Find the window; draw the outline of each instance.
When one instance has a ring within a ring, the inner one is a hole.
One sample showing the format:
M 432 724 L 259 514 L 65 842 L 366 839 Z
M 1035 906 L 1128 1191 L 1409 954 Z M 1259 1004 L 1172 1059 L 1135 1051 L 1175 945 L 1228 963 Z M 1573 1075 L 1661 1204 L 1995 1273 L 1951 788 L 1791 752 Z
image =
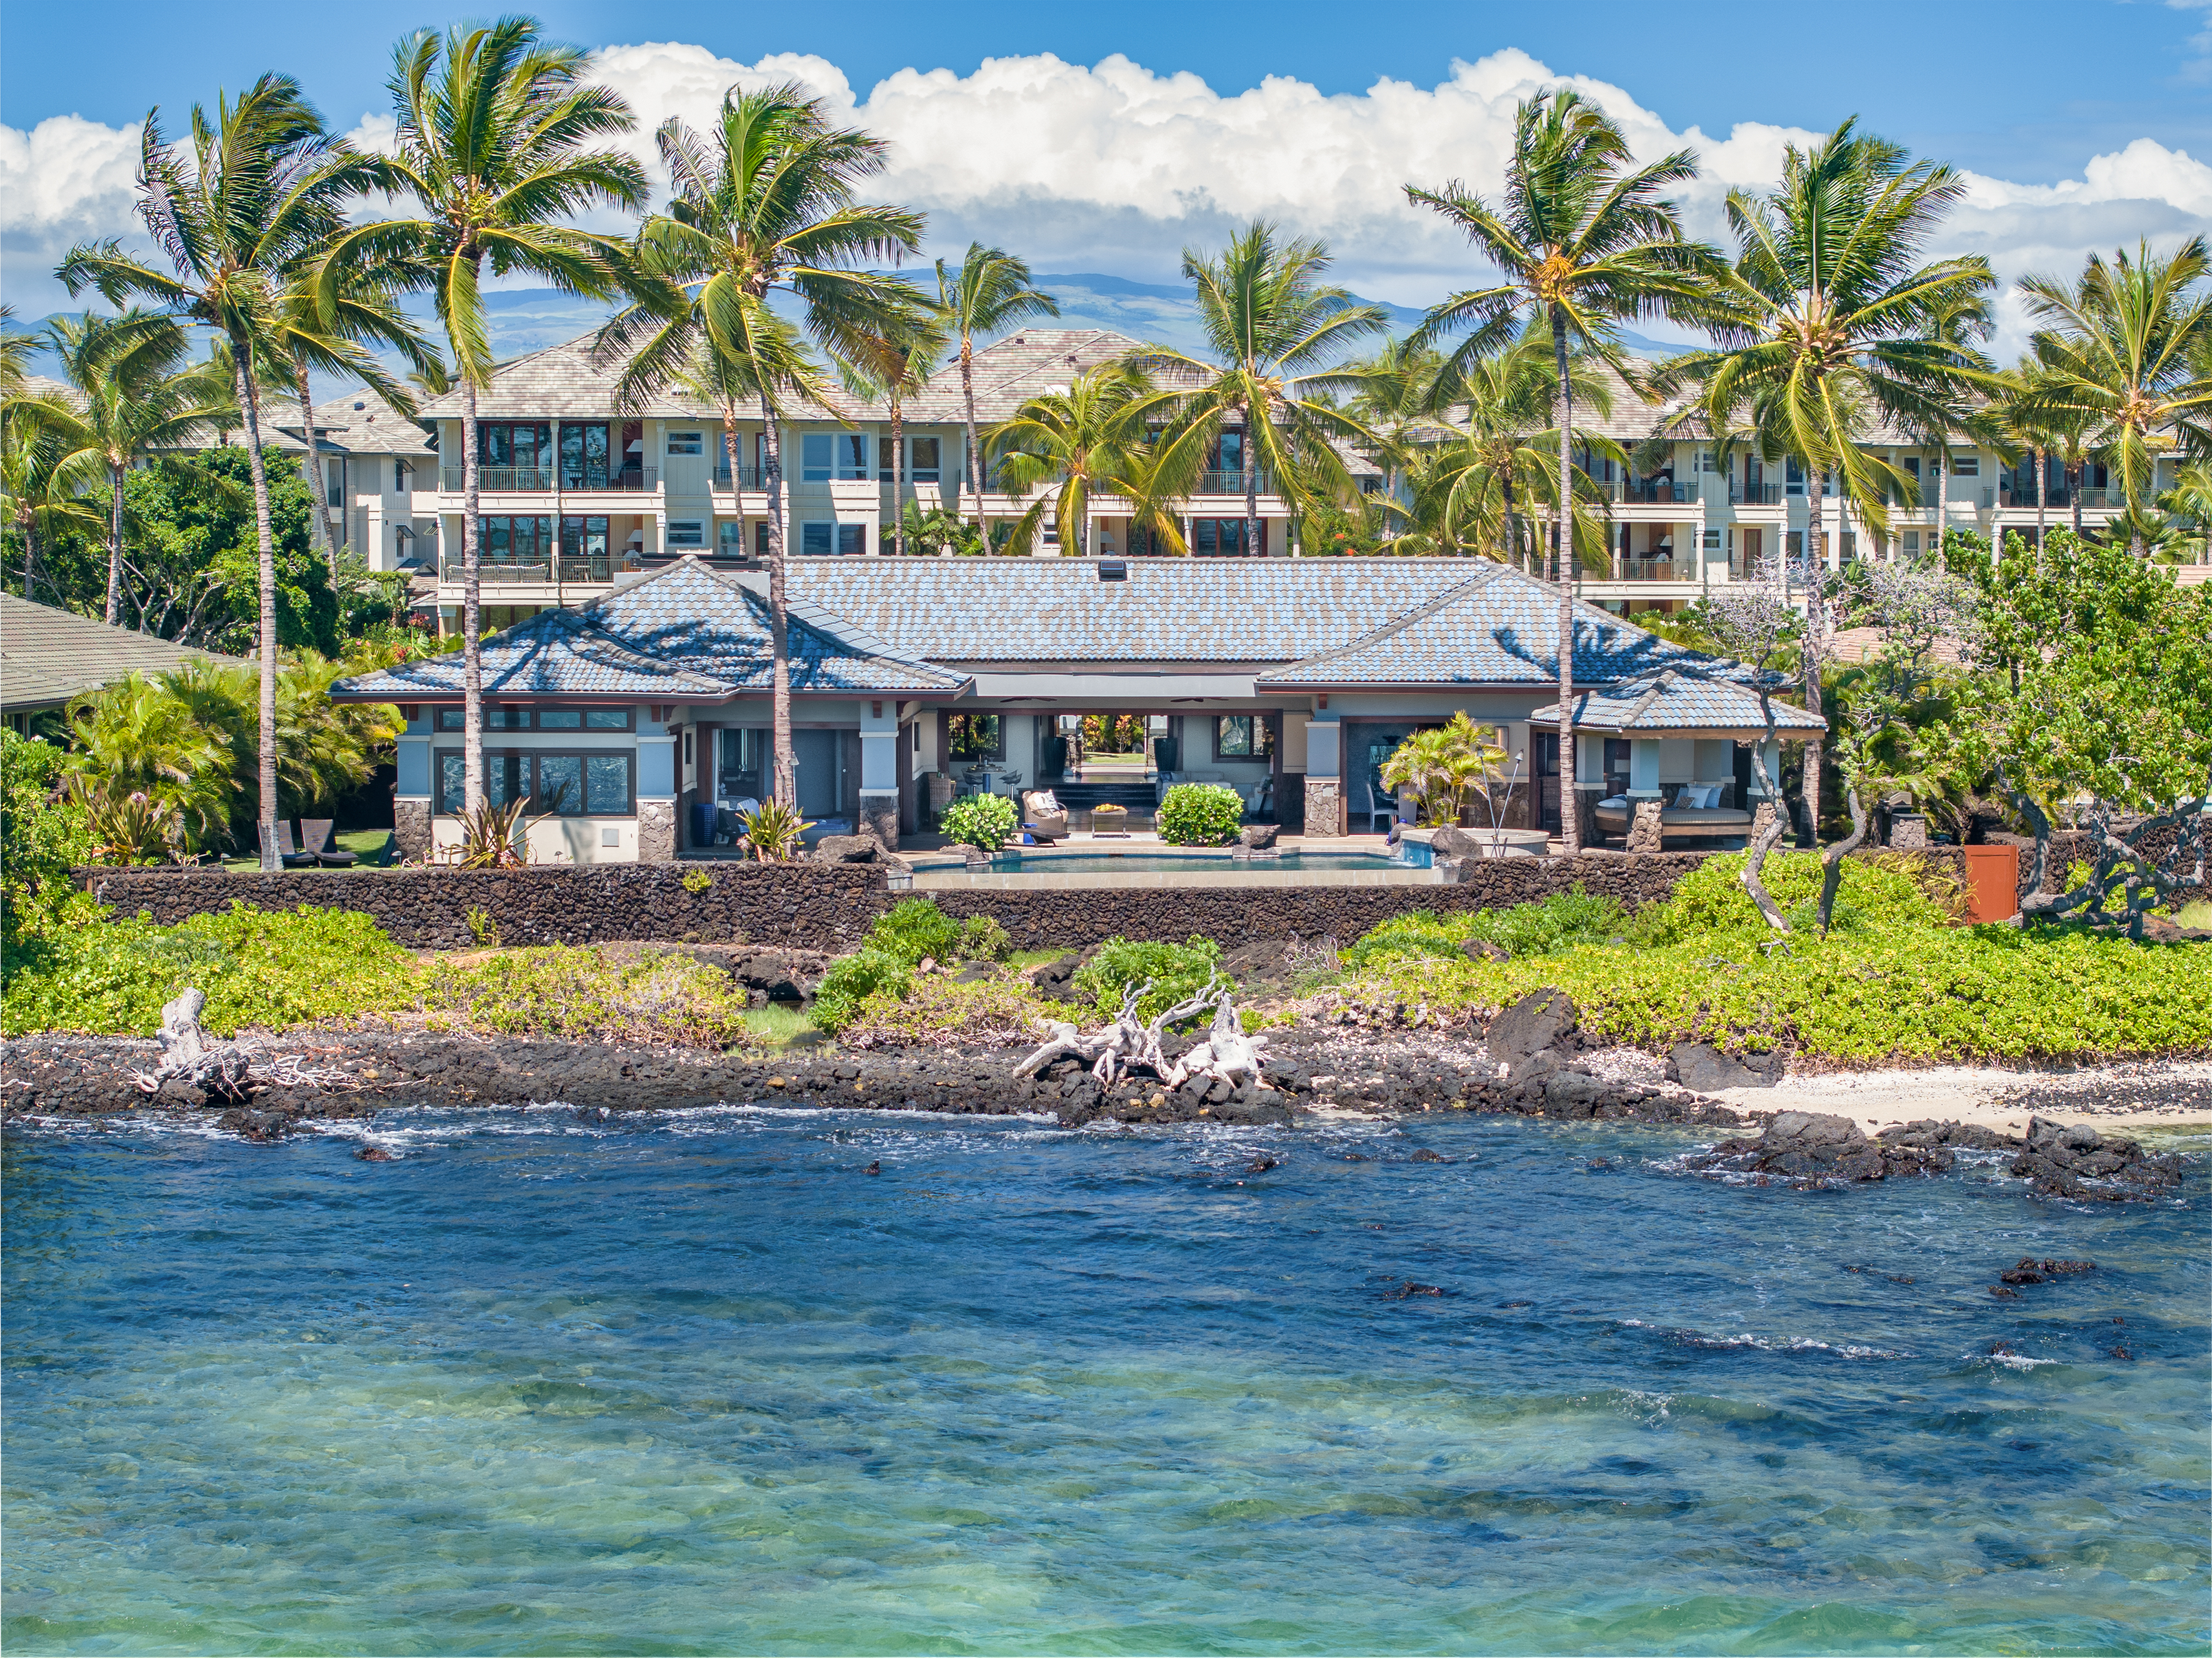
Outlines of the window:
M 538 710 L 536 716 L 537 727 L 541 730 L 581 730 L 582 711 L 578 708 Z
M 1920 458 L 1917 456 L 1905 456 L 1899 459 L 1898 465 L 1905 474 L 1917 481 L 1920 476 Z
M 1705 555 L 1710 557 L 1722 551 L 1722 531 L 1717 528 L 1708 528 L 1703 533 L 1703 545 Z
M 1700 473 L 1714 473 L 1717 471 L 1715 454 L 1711 452 L 1699 452 L 1697 458 L 1696 471 Z
M 605 422 L 564 423 L 562 428 L 559 465 L 562 488 L 598 489 L 608 487 L 611 446 L 610 426 Z
M 672 457 L 703 455 L 704 452 L 703 432 L 697 430 L 672 430 L 666 434 L 666 453 Z
M 995 760 L 1003 757 L 1003 738 L 1000 715 L 957 714 L 947 716 L 947 748 L 949 759 L 961 761 Z
M 744 552 L 743 530 L 744 525 L 738 520 L 720 520 L 717 525 L 717 546 L 719 555 L 725 557 L 742 557 Z
M 335 508 L 342 507 L 344 504 L 343 476 L 343 462 L 337 460 L 329 460 L 325 463 L 326 490 L 325 501 L 327 506 Z
M 916 483 L 938 483 L 941 477 L 941 440 L 936 436 L 919 436 L 909 440 L 911 481 Z
M 800 553 L 805 556 L 830 556 L 835 551 L 836 525 L 828 522 L 811 521 L 801 524 Z
M 549 422 L 487 422 L 479 427 L 480 463 L 486 467 L 532 469 L 551 465 L 551 431 Z
M 628 753 L 543 753 L 510 750 L 485 753 L 486 796 L 492 804 L 504 805 L 523 799 L 530 813 L 568 816 L 629 816 L 634 810 L 634 756 Z M 448 816 L 465 810 L 465 758 L 459 751 L 442 750 L 438 754 L 439 812 Z
M 1244 552 L 1245 520 L 1240 518 L 1229 519 L 1193 519 L 1191 552 L 1200 556 L 1237 556 Z M 1267 548 L 1268 527 L 1267 519 L 1261 519 L 1258 552 L 1264 556 Z
M 634 711 L 628 708 L 587 708 L 585 712 L 585 729 L 626 731 L 631 730 Z
M 863 525 L 852 525 L 842 524 L 837 526 L 837 550 L 840 555 L 848 556 L 864 555 L 866 551 L 866 526 Z
M 543 564 L 551 556 L 553 519 L 549 516 L 485 516 L 479 520 L 480 559 L 484 562 L 503 566 Z
M 868 439 L 860 434 L 838 434 L 834 441 L 837 459 L 836 477 L 848 480 L 865 480 L 870 476 L 867 460 Z
M 755 543 L 757 556 L 765 560 L 770 556 L 770 525 L 764 519 L 757 521 L 755 527 Z
M 1978 452 L 1954 452 L 1951 457 L 1951 471 L 1959 477 L 1978 477 L 1979 457 Z
M 604 515 L 563 517 L 561 530 L 561 553 L 564 560 L 589 560 L 595 568 L 576 574 L 604 579 L 606 573 L 604 567 L 609 554 L 610 519 Z
M 1273 727 L 1266 716 L 1252 714 L 1218 715 L 1215 723 L 1215 756 L 1220 759 L 1250 759 L 1271 756 L 1273 751 Z
M 531 723 L 531 713 L 527 708 L 487 706 L 483 711 L 483 727 L 486 731 L 528 729 Z M 439 728 L 447 731 L 461 731 L 465 729 L 465 708 L 446 708 L 439 711 Z
M 1801 495 L 1805 493 L 1804 472 L 1798 461 L 1794 457 L 1785 459 L 1785 494 Z
M 1804 555 L 1804 531 L 1798 530 L 1789 530 L 1785 534 L 1786 557 L 1793 561 L 1802 559 Z
M 410 482 L 411 470 L 408 462 L 404 459 L 394 459 L 393 466 L 392 492 L 403 494 L 408 492 Z
M 826 482 L 831 477 L 833 439 L 827 434 L 806 434 L 802 438 L 801 479 L 805 482 Z
M 668 545 L 672 548 L 703 547 L 705 544 L 704 524 L 702 520 L 671 520 L 668 525 Z
M 1918 531 L 1905 531 L 1902 535 L 1902 547 L 1905 556 L 1909 558 L 1917 558 L 1921 550 L 1921 536 Z
M 849 433 L 830 434 L 805 434 L 802 440 L 802 482 L 823 482 L 836 478 L 848 480 L 865 480 L 870 477 L 868 464 L 868 440 L 861 434 Z
M 484 728 L 489 731 L 541 730 L 599 730 L 626 731 L 631 729 L 632 710 L 627 708 L 529 709 L 522 707 L 487 706 L 483 711 Z M 438 710 L 437 726 L 442 732 L 459 732 L 465 729 L 465 709 L 452 707 Z

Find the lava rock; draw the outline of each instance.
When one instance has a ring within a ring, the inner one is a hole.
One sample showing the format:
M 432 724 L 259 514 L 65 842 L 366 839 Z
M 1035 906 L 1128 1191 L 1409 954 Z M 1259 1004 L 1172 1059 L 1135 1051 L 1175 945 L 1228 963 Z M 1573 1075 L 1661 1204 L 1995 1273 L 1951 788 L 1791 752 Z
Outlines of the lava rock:
M 374 1145 L 364 1145 L 355 1154 L 356 1159 L 367 1162 L 387 1162 L 394 1160 L 391 1152 Z
M 1672 1049 L 1668 1075 L 1694 1092 L 1711 1093 L 1735 1088 L 1773 1086 L 1781 1079 L 1784 1060 L 1778 1050 L 1765 1054 L 1729 1054 L 1705 1043 L 1684 1043 Z
M 2148 1200 L 2178 1183 L 2181 1174 L 2178 1157 L 2147 1154 L 2136 1141 L 2101 1134 L 2085 1125 L 2063 1125 L 2036 1116 L 2030 1119 L 2024 1150 L 2010 1166 L 2010 1174 L 2029 1179 L 2034 1190 L 2043 1194 L 2097 1201 Z
M 1503 963 L 1511 959 L 1510 952 L 1499 945 L 1486 940 L 1471 938 L 1461 944 L 1460 950 L 1470 960 Z
M 1982 1126 L 1919 1119 L 1912 1122 L 1881 1130 L 1876 1138 L 1885 1146 L 1911 1147 L 1927 1150 L 1939 1148 L 1990 1151 L 2020 1148 L 2024 1143 L 2020 1138 L 2004 1135 Z
M 1879 1181 L 1894 1175 L 1936 1174 L 1952 1167 L 1951 1152 L 1941 1147 L 1886 1146 L 1869 1139 L 1857 1125 L 1846 1118 L 1827 1114 L 1786 1112 L 1777 1114 L 1758 1139 L 1741 1139 L 1723 1142 L 1709 1152 L 1686 1161 L 1689 1167 L 1707 1171 L 1732 1169 L 1805 1188 Z
M 823 835 L 817 841 L 811 853 L 811 861 L 830 864 L 865 864 L 877 862 L 883 850 L 880 843 L 871 835 Z
M 1239 831 L 1239 840 L 1245 847 L 1254 849 L 1266 849 L 1273 847 L 1277 843 L 1280 827 L 1275 824 L 1255 823 L 1243 826 Z
M 1540 988 L 1531 992 L 1498 1014 L 1486 1034 L 1491 1056 L 1500 1063 L 1511 1063 L 1556 1048 L 1575 1051 L 1579 1038 L 1579 1010 L 1566 993 L 1554 988 Z
M 1084 954 L 1072 952 L 1064 954 L 1035 970 L 1031 975 L 1031 981 L 1040 999 L 1071 1004 L 1077 1003 L 1084 999 L 1073 983 L 1075 975 L 1087 958 Z
M 1257 1156 L 1246 1165 L 1246 1172 L 1254 1174 L 1267 1172 L 1279 1166 L 1279 1160 L 1265 1155 Z

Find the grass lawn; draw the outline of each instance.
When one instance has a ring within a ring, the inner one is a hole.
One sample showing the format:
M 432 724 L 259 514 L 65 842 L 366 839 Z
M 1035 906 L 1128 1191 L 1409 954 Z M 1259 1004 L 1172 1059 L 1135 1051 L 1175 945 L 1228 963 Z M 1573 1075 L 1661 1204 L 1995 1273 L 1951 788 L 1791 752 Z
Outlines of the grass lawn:
M 356 853 L 356 869 L 396 867 L 400 860 L 392 829 L 372 829 L 336 833 L 332 839 L 335 848 Z M 252 854 L 224 861 L 221 867 L 228 872 L 253 872 L 259 871 L 258 858 Z

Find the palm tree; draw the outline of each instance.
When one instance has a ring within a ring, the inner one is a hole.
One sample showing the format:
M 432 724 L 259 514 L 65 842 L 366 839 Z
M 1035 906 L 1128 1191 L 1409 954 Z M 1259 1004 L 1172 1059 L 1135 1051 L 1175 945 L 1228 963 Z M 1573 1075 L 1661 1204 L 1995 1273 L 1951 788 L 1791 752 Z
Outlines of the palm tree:
M 31 336 L 15 328 L 16 310 L 12 303 L 0 303 L 0 398 L 11 398 L 23 392 L 33 346 Z
M 605 325 L 597 348 L 605 359 L 627 359 L 617 397 L 641 400 L 706 357 L 724 386 L 750 386 L 759 401 L 769 519 L 775 793 L 778 801 L 796 811 L 796 771 L 792 744 L 786 549 L 778 414 L 787 397 L 825 398 L 827 380 L 798 335 L 771 309 L 771 295 L 792 295 L 803 309 L 805 331 L 835 356 L 852 360 L 911 304 L 911 290 L 898 280 L 867 270 L 866 261 L 908 254 L 919 246 L 925 219 L 905 208 L 856 203 L 857 184 L 883 170 L 889 146 L 861 131 L 833 126 L 826 105 L 793 83 L 726 94 L 710 144 L 679 119 L 666 121 L 656 134 L 674 192 L 667 211 L 650 216 L 639 232 L 636 264 L 653 289 Z M 735 477 L 735 405 L 726 402 L 721 411 Z
M 366 281 L 372 295 L 398 287 L 428 289 L 446 333 L 462 401 L 464 732 L 465 808 L 473 812 L 483 800 L 477 404 L 495 371 L 480 281 L 487 264 L 495 276 L 526 274 L 569 293 L 605 299 L 625 285 L 621 243 L 563 222 L 599 203 L 641 209 L 647 199 L 645 175 L 635 160 L 617 149 L 586 148 L 593 140 L 631 129 L 632 112 L 617 93 L 588 83 L 588 53 L 545 41 L 535 20 L 509 16 L 487 27 L 416 32 L 398 43 L 389 88 L 397 123 L 394 153 L 378 159 L 378 183 L 390 195 L 410 197 L 422 216 L 368 222 L 331 240 L 319 265 L 315 312 L 328 325 L 344 316 Z
M 894 483 L 893 533 L 896 555 L 903 557 L 906 550 L 905 506 L 908 467 L 904 445 L 903 408 L 905 398 L 922 389 L 940 365 L 947 341 L 942 318 L 934 307 L 915 302 L 887 315 L 872 326 L 863 329 L 841 364 L 850 388 L 865 397 L 883 398 L 888 404 L 890 428 L 890 481 Z
M 1385 493 L 1394 506 L 1398 500 L 1401 473 L 1423 448 L 1433 444 L 1441 434 L 1437 428 L 1437 392 L 1442 358 L 1433 349 L 1411 337 L 1388 341 L 1375 355 L 1358 365 L 1367 376 L 1349 404 L 1352 412 L 1364 422 L 1381 441 L 1373 457 L 1385 468 Z
M 1172 517 L 1153 504 L 1145 416 L 1156 404 L 1155 388 L 1139 371 L 1119 363 L 1102 365 L 1079 374 L 1065 391 L 1049 391 L 1025 402 L 1013 417 L 988 433 L 989 447 L 1009 492 L 1020 496 L 1048 483 L 1058 487 L 1030 507 L 1013 531 L 1012 546 L 1035 545 L 1048 511 L 1057 517 L 1061 553 L 1085 556 L 1091 502 L 1097 495 L 1121 496 L 1133 502 L 1138 520 L 1172 547 L 1182 544 Z
M 1051 295 L 1036 288 L 1027 263 L 1001 249 L 971 242 L 957 271 L 949 268 L 943 259 L 937 260 L 938 307 L 950 334 L 957 337 L 964 415 L 965 476 L 976 497 L 976 529 L 982 533 L 984 478 L 981 470 L 973 380 L 973 346 L 975 335 L 994 336 L 1030 319 L 1060 314 Z M 960 512 L 959 489 L 956 485 L 955 516 Z
M 98 482 L 98 468 L 82 450 L 70 454 L 50 422 L 75 415 L 56 397 L 37 398 L 20 395 L 9 398 L 0 416 L 0 521 L 15 530 L 23 543 L 23 597 L 36 600 L 40 582 L 40 557 L 42 541 L 68 531 L 96 537 L 106 528 L 88 493 Z
M 75 398 L 55 401 L 43 420 L 66 452 L 61 465 L 103 472 L 109 493 L 108 561 L 104 617 L 111 626 L 118 623 L 123 556 L 125 477 L 135 460 L 188 447 L 231 418 L 235 406 L 227 376 L 209 362 L 189 362 L 190 338 L 172 316 L 133 308 L 115 318 L 58 318 L 49 323 L 45 337 Z
M 1887 496 L 1917 499 L 1917 484 L 1900 468 L 1875 457 L 1860 439 L 1879 420 L 1943 439 L 1963 424 L 1966 393 L 1995 385 L 1993 367 L 1969 342 L 1987 327 L 1987 299 L 1995 281 L 1986 260 L 1976 254 L 1921 263 L 1927 241 L 1967 185 L 1949 166 L 1910 160 L 1902 147 L 1856 131 L 1855 118 L 1808 149 L 1787 149 L 1779 188 L 1763 195 L 1732 189 L 1726 211 L 1739 251 L 1735 264 L 1717 272 L 1704 309 L 1718 346 L 1669 360 L 1651 376 L 1655 391 L 1698 385 L 1706 416 L 1716 431 L 1747 423 L 1765 457 L 1796 457 L 1803 468 L 1809 517 L 1807 554 L 1812 570 L 1802 677 L 1808 711 L 1822 713 L 1826 514 L 1822 501 L 1831 473 L 1837 479 L 1839 520 L 1844 496 L 1878 537 L 1887 535 Z M 1822 744 L 1807 744 L 1803 790 L 1817 835 Z
M 1245 555 L 1256 554 L 1260 543 L 1258 496 L 1262 472 L 1272 475 L 1274 490 L 1302 517 L 1326 498 L 1348 501 L 1358 493 L 1337 444 L 1372 451 L 1380 445 L 1375 432 L 1329 400 L 1339 392 L 1358 394 L 1374 377 L 1368 370 L 1338 363 L 1354 342 L 1385 329 L 1384 313 L 1322 281 L 1332 261 L 1324 243 L 1310 238 L 1279 242 L 1273 224 L 1255 220 L 1216 258 L 1187 247 L 1182 272 L 1195 287 L 1200 326 L 1214 364 L 1162 347 L 1144 347 L 1131 359 L 1136 367 L 1190 388 L 1157 393 L 1156 406 L 1174 407 L 1177 417 L 1157 441 L 1155 489 L 1163 498 L 1194 493 L 1203 471 L 1218 467 L 1224 432 L 1241 428 Z
M 2018 283 L 2032 321 L 2042 323 L 2030 341 L 2043 375 L 2023 406 L 2035 416 L 2075 420 L 2088 426 L 2093 449 L 2118 477 L 2128 513 L 2137 520 L 2154 494 L 2157 456 L 2176 447 L 2199 452 L 2212 441 L 2212 292 L 2197 290 L 2212 266 L 2206 238 L 2200 234 L 2161 259 L 2142 243 L 2133 259 L 2122 249 L 2110 264 L 2092 253 L 2074 285 L 2033 275 Z M 2130 542 L 2140 556 L 2148 550 L 2140 532 Z
M 1523 318 L 1549 331 L 1553 346 L 1557 446 L 1554 503 L 1571 501 L 1574 441 L 1571 347 L 1595 350 L 1634 384 L 1613 337 L 1620 319 L 1650 314 L 1685 314 L 1693 309 L 1711 260 L 1706 250 L 1682 238 L 1678 212 L 1665 189 L 1697 175 L 1696 156 L 1685 149 L 1637 168 L 1620 127 L 1570 88 L 1541 93 L 1519 105 L 1503 202 L 1495 209 L 1455 180 L 1436 192 L 1406 185 L 1409 200 L 1432 208 L 1457 227 L 1504 280 L 1492 286 L 1452 295 L 1429 313 L 1419 331 L 1424 341 L 1467 332 L 1445 367 L 1448 376 L 1507 342 Z M 1559 585 L 1559 757 L 1564 847 L 1570 856 L 1580 851 L 1580 818 L 1571 806 L 1576 762 L 1571 724 L 1573 617 L 1571 568 L 1561 514 L 1553 523 L 1553 578 Z
M 234 102 L 219 96 L 212 118 L 198 105 L 191 110 L 189 154 L 181 154 L 164 138 L 156 109 L 143 124 L 137 210 L 168 268 L 165 270 L 123 252 L 117 241 L 78 246 L 57 270 L 72 295 L 95 288 L 112 306 L 137 297 L 216 331 L 226 344 L 249 459 L 259 554 L 259 819 L 262 867 L 277 869 L 276 772 L 277 764 L 276 578 L 273 532 L 260 416 L 261 380 L 277 360 L 278 284 L 296 260 L 339 234 L 347 203 L 376 181 L 375 164 L 326 136 L 321 118 L 291 77 L 266 74 Z

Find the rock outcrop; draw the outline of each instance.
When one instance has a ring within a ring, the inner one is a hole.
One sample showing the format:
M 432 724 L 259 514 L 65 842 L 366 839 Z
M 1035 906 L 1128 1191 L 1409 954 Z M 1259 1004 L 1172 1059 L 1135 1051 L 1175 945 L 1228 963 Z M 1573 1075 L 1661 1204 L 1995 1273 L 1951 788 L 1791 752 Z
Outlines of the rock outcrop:
M 2034 1190 L 2043 1194 L 2091 1201 L 2149 1200 L 2174 1187 L 2181 1178 L 2179 1158 L 2147 1153 L 2136 1141 L 2100 1134 L 2086 1125 L 2063 1125 L 2032 1116 L 2024 1148 L 2010 1167 L 2011 1174 L 2030 1179 Z
M 1901 1175 L 1942 1174 L 1954 1165 L 1948 1149 L 1870 1140 L 1855 1121 L 1833 1114 L 1791 1111 L 1777 1114 L 1759 1138 L 1729 1139 L 1688 1160 L 1688 1167 L 1706 1172 L 1737 1172 L 1749 1175 L 1762 1183 L 1784 1183 L 1804 1188 L 1843 1186 Z

